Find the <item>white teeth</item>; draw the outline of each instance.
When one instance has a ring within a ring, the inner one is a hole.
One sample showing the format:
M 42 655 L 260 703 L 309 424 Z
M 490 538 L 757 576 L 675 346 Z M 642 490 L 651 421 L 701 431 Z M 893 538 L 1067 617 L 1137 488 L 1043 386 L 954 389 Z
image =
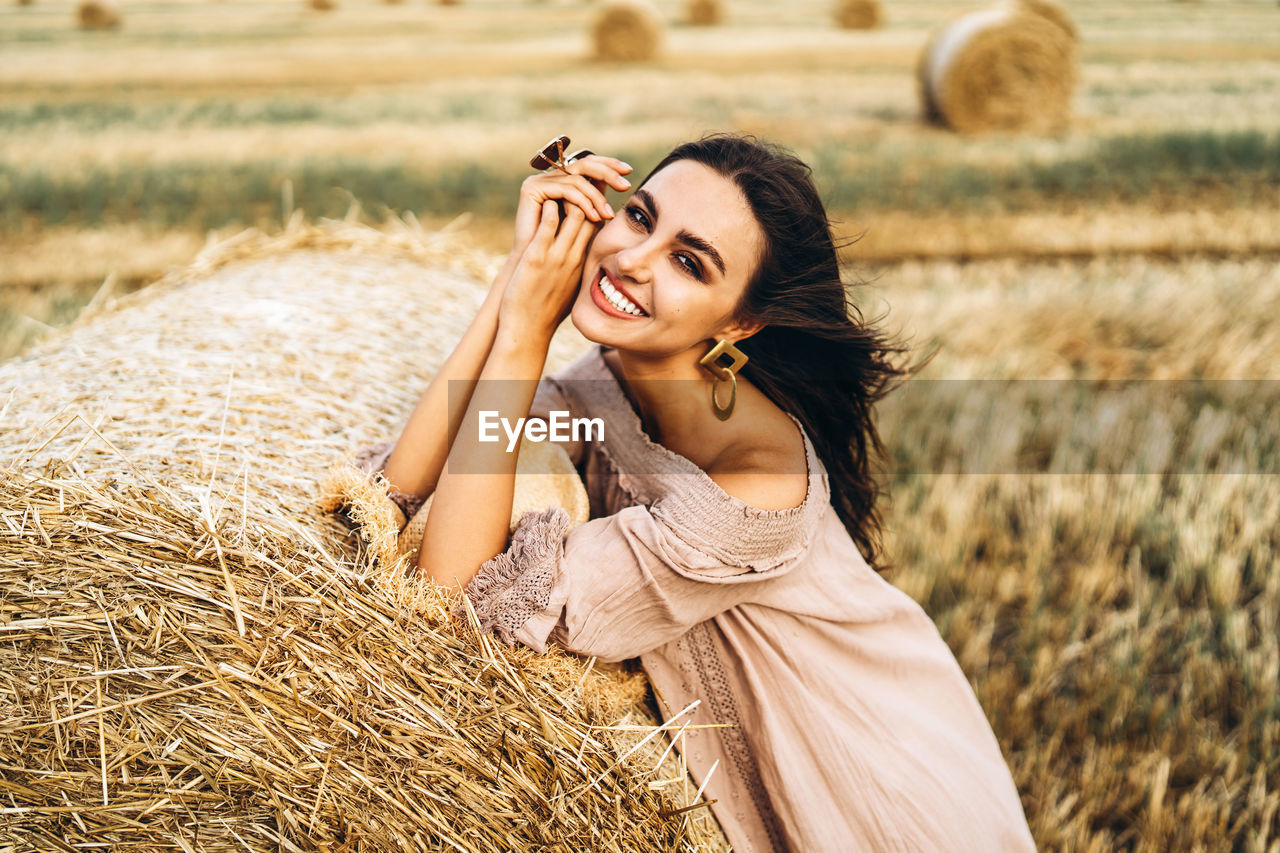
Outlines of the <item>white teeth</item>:
M 600 289 L 605 295 L 610 304 L 623 312 L 638 316 L 644 314 L 637 306 L 624 296 L 611 283 L 607 278 L 602 275 L 600 282 Z

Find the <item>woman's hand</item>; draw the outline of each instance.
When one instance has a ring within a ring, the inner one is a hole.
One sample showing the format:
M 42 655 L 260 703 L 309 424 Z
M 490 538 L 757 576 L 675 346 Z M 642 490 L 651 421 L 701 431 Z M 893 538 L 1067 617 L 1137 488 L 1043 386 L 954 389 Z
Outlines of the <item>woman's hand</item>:
M 570 175 L 559 172 L 534 174 L 524 180 L 522 184 L 515 220 L 515 233 L 512 253 L 513 257 L 520 257 L 528 246 L 538 227 L 544 204 L 549 200 L 562 200 L 576 206 L 593 222 L 602 222 L 614 215 L 604 195 L 607 186 L 621 192 L 630 188 L 630 182 L 623 176 L 633 170 L 631 166 L 615 158 L 591 154 L 566 165 Z
M 537 227 L 512 274 L 500 303 L 497 337 L 515 341 L 534 340 L 546 344 L 570 311 L 579 289 L 587 250 L 598 227 L 597 223 L 587 219 L 580 206 L 568 203 L 562 219 L 555 199 L 549 199 L 543 202 Z

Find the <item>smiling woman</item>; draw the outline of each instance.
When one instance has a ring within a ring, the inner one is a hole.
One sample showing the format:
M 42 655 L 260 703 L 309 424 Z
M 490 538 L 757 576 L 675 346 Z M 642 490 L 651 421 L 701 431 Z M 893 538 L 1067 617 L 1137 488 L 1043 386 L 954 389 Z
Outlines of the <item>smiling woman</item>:
M 628 190 L 630 165 L 594 154 L 523 183 L 513 250 L 473 323 L 420 400 L 382 470 L 391 488 L 415 500 L 433 497 L 418 559 L 419 572 L 437 583 L 462 587 L 484 629 L 542 651 L 550 644 L 609 661 L 639 658 L 666 718 L 689 726 L 676 744 L 736 851 L 1034 850 L 1016 786 L 966 675 L 921 607 L 877 574 L 881 538 L 874 471 L 883 454 L 871 409 L 908 370 L 897 362 L 905 351 L 850 308 L 825 212 L 806 166 L 786 151 L 744 136 L 718 134 L 678 146 L 655 168 L 616 215 L 604 200 L 603 187 Z M 591 520 L 575 527 L 557 505 L 524 513 L 509 537 L 516 455 L 478 437 L 482 424 L 557 422 L 563 416 L 600 422 L 600 436 L 571 436 L 561 445 L 587 486 Z M 552 336 L 566 317 L 597 346 L 556 376 L 541 376 Z

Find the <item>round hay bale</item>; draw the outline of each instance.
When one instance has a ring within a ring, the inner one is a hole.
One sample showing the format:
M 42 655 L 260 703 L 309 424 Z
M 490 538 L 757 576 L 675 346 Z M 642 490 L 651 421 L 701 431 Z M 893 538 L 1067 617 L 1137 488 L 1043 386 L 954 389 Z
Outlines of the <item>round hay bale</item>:
M 592 26 L 592 34 L 595 59 L 604 61 L 633 62 L 647 61 L 655 58 L 661 49 L 664 32 L 664 22 L 656 7 L 647 0 L 610 0 L 598 13 Z
M 1018 0 L 1018 5 L 1025 10 L 1042 17 L 1056 25 L 1066 33 L 1074 43 L 1079 43 L 1079 32 L 1074 22 L 1067 13 L 1064 8 L 1051 0 Z
M 34 5 L 35 0 L 15 0 L 16 4 L 21 6 Z
M 1077 43 L 1058 18 L 1028 9 L 1024 2 L 1006 3 L 958 16 L 934 32 L 920 57 L 917 72 L 924 117 L 965 133 L 996 131 L 1049 132 L 1059 130 L 1069 123 L 1072 97 L 1078 76 Z
M 67 849 L 103 844 L 138 850 L 170 849 L 176 837 L 196 839 L 199 850 L 436 849 L 445 837 L 475 850 L 590 849 L 662 850 L 722 848 L 706 807 L 664 818 L 683 806 L 685 780 L 649 714 L 639 676 L 595 667 L 564 653 L 505 646 L 452 616 L 458 594 L 405 576 L 403 563 L 382 563 L 329 509 L 321 486 L 332 464 L 354 446 L 396 433 L 422 387 L 475 313 L 501 260 L 468 251 L 449 235 L 343 226 L 307 228 L 297 219 L 276 239 L 247 231 L 205 251 L 192 266 L 98 310 L 0 369 L 0 514 L 7 520 L 0 538 L 0 746 L 5 784 L 4 836 L 20 849 Z M 556 337 L 547 369 L 563 367 L 587 344 L 571 335 Z
M 834 10 L 834 20 L 837 26 L 842 29 L 872 29 L 877 27 L 881 24 L 882 18 L 881 6 L 878 0 L 838 0 Z
M 331 11 L 337 8 L 337 4 L 336 0 L 308 0 L 308 4 L 311 9 L 319 11 Z
M 725 11 L 723 2 L 719 0 L 689 0 L 686 7 L 686 19 L 689 24 L 697 26 L 714 26 L 723 23 Z
M 77 7 L 77 20 L 81 29 L 109 29 L 119 27 L 123 21 L 119 5 L 115 0 L 81 0 Z

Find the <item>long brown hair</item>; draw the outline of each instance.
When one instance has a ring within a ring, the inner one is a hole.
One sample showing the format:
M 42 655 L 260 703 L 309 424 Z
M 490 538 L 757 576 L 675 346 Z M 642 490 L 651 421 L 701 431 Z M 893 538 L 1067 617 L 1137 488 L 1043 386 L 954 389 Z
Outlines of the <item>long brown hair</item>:
M 878 504 L 885 453 L 873 416 L 873 405 L 914 369 L 898 364 L 908 348 L 865 319 L 849 298 L 848 285 L 842 280 L 831 225 L 811 175 L 811 169 L 788 150 L 748 135 L 717 133 L 675 147 L 646 177 L 645 181 L 676 160 L 691 160 L 706 165 L 736 184 L 745 196 L 765 236 L 764 255 L 737 308 L 738 318 L 765 323 L 764 328 L 736 345 L 750 358 L 741 373 L 782 409 L 795 415 L 803 424 L 828 473 L 832 505 L 869 566 L 883 570 L 881 519 Z

